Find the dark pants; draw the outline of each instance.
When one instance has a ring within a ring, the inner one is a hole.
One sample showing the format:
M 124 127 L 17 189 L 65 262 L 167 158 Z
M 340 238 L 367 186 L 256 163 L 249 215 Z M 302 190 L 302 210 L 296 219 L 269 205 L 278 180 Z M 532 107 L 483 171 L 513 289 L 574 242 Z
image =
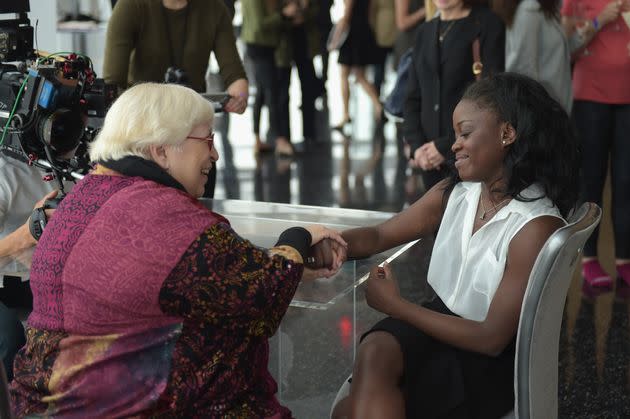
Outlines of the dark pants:
M 608 163 L 610 158 L 611 187 L 612 197 L 612 221 L 613 225 L 616 259 L 630 259 L 630 104 L 620 105 L 613 105 L 587 101 L 575 101 L 573 109 L 573 116 L 582 148 L 582 160 L 581 199 L 587 201 L 602 205 L 602 194 L 608 170 Z M 584 256 L 597 256 L 597 247 L 598 229 L 596 229 L 587 242 L 584 248 Z
M 13 361 L 15 356 L 18 351 L 25 343 L 25 336 L 23 327 L 18 316 L 18 311 L 30 311 L 32 308 L 32 295 L 28 282 L 23 282 L 18 278 L 4 276 L 4 287 L 0 289 L 0 359 L 3 363 L 9 380 L 13 378 Z
M 281 132 L 278 127 L 279 122 L 278 89 L 277 71 L 274 59 L 274 49 L 270 47 L 265 47 L 251 44 L 247 44 L 247 53 L 251 60 L 252 60 L 257 93 L 253 119 L 254 133 L 260 134 L 260 111 L 263 103 L 267 106 L 269 117 L 269 128 L 273 136 Z
M 264 89 L 257 87 L 255 98 L 253 106 L 253 131 L 255 135 L 260 136 L 260 120 L 261 116 L 262 108 L 265 102 L 265 98 Z
M 289 104 L 290 100 L 289 90 L 291 74 L 291 67 L 286 68 L 278 68 L 277 72 L 278 88 L 277 97 L 279 114 L 278 123 L 278 136 L 286 137 L 289 141 L 291 140 L 290 131 L 290 108 Z
M 379 62 L 373 66 L 374 72 L 374 79 L 373 84 L 377 93 L 380 98 L 381 92 L 382 85 L 385 79 L 385 69 L 386 61 L 388 56 L 391 52 L 393 48 L 382 48 L 379 57 Z
M 24 329 L 14 309 L 10 309 L 0 302 L 0 358 L 4 365 L 7 375 L 8 381 L 12 380 L 13 374 L 13 361 L 18 351 L 25 343 Z
M 301 108 L 302 112 L 303 134 L 305 140 L 314 139 L 315 131 L 315 100 L 320 86 L 317 78 L 315 72 L 312 59 L 309 54 L 309 48 L 304 28 L 300 26 L 292 29 L 293 59 L 297 68 L 300 81 L 302 96 L 302 101 Z M 289 98 L 289 89 L 291 73 L 291 67 L 287 67 L 278 69 L 279 91 L 280 124 L 280 133 L 288 138 L 290 137 Z

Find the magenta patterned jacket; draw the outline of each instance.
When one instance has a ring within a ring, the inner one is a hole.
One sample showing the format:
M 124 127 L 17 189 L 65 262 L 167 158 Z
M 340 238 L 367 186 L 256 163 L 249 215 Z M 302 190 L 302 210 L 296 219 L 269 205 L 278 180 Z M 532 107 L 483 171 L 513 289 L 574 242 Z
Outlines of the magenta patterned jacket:
M 86 176 L 63 201 L 44 232 L 33 257 L 31 280 L 35 308 L 28 320 L 27 343 L 16 358 L 11 393 L 15 417 L 94 418 L 98 417 L 289 418 L 292 414 L 274 398 L 278 387 L 268 371 L 268 338 L 276 331 L 300 280 L 303 269 L 301 255 L 289 246 L 262 250 L 236 234 L 224 217 L 210 211 L 184 192 L 142 178 L 94 174 Z

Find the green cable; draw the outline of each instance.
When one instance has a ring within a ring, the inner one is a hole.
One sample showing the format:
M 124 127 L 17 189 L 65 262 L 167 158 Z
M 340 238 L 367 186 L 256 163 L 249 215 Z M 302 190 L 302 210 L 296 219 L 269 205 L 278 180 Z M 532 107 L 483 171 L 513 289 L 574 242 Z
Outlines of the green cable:
M 23 91 L 26 85 L 28 78 L 28 74 L 27 74 L 19 90 L 11 112 L 3 130 L 3 133 L 1 138 L 0 139 L 0 147 L 4 142 L 4 140 L 8 131 L 8 128 L 11 121 L 15 113 L 15 112 Z

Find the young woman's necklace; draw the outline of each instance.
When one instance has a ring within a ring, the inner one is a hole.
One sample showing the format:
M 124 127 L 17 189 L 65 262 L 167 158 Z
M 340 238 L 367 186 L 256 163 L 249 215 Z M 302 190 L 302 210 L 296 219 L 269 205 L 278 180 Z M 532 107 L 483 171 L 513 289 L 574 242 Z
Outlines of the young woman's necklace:
M 493 206 L 493 207 L 486 210 L 484 205 L 482 196 L 480 196 L 480 201 L 482 209 L 482 212 L 479 218 L 481 220 L 485 220 L 486 215 L 489 213 L 493 213 L 497 211 L 507 202 L 511 199 L 511 197 L 505 199 L 498 204 L 496 205 L 491 202 L 493 201 L 490 201 Z
M 451 20 L 444 31 L 439 34 L 439 42 L 443 42 L 444 39 L 455 23 L 456 21 L 456 19 L 452 19 L 454 20 Z

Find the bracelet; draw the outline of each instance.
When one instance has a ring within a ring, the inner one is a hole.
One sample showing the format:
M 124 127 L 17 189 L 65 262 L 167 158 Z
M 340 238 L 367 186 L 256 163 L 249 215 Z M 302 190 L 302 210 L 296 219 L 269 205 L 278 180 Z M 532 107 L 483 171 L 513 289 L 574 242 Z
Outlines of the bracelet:
M 596 16 L 592 21 L 593 26 L 596 31 L 599 29 L 599 22 Z

